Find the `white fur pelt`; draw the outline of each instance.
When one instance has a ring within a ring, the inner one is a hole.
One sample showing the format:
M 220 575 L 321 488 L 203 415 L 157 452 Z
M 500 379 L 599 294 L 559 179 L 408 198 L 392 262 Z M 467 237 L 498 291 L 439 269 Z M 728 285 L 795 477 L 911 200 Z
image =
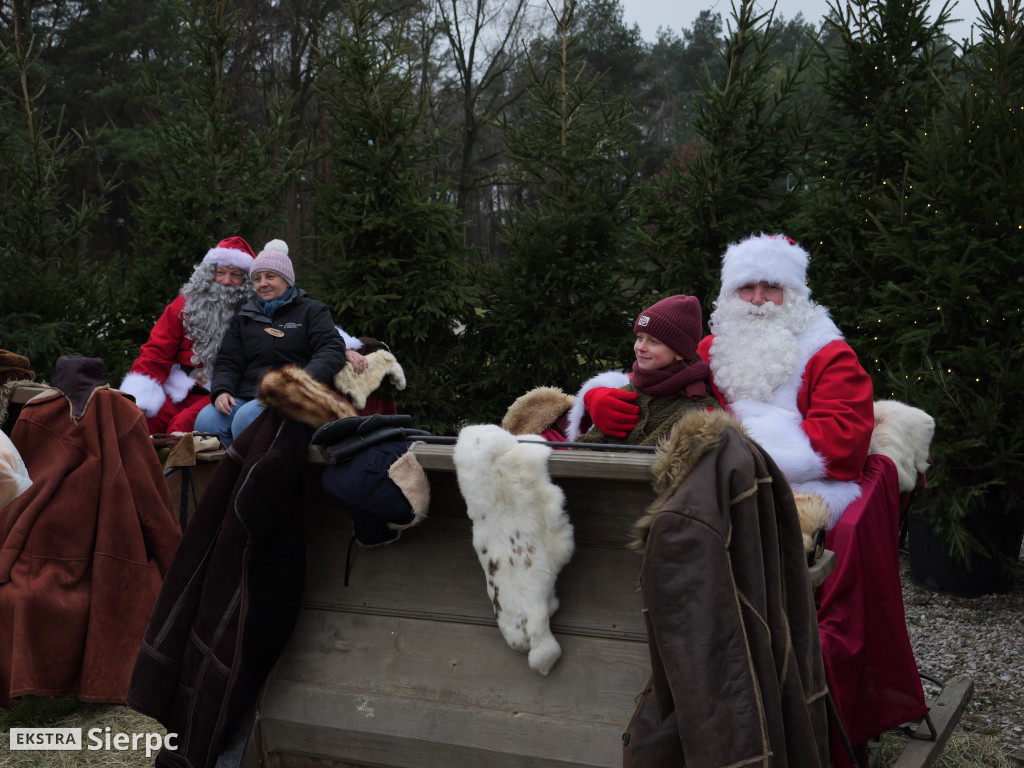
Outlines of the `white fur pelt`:
M 870 440 L 869 454 L 880 454 L 888 457 L 895 463 L 898 473 L 900 492 L 912 491 L 916 487 L 918 475 L 925 473 L 929 465 L 929 451 L 935 428 L 934 419 L 924 411 L 894 400 L 883 400 L 874 402 L 874 428 Z
M 517 438 L 496 425 L 474 425 L 461 429 L 453 454 L 458 483 L 473 524 L 473 544 L 487 580 L 487 588 L 503 638 L 515 650 L 528 653 L 529 666 L 545 676 L 561 655 L 561 649 L 549 628 L 549 618 L 559 608 L 554 588 L 559 571 L 568 563 L 574 551 L 573 528 L 564 510 L 565 493 L 551 481 L 546 464 L 551 451 L 537 435 Z
M 359 411 L 366 407 L 367 398 L 381 385 L 386 375 L 397 391 L 406 387 L 406 379 L 402 368 L 392 353 L 385 350 L 378 350 L 365 356 L 367 365 L 363 373 L 356 373 L 351 365 L 346 365 L 334 376 L 333 381 L 335 387 L 350 398 L 354 407 Z

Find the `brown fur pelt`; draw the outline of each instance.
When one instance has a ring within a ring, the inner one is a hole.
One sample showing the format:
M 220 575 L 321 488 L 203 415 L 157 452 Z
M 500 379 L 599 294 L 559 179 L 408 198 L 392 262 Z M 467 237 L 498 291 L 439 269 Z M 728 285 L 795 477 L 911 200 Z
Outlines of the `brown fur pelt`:
M 307 424 L 316 429 L 330 422 L 358 415 L 356 411 L 344 396 L 314 378 L 306 370 L 294 365 L 267 372 L 260 382 L 258 398 L 265 405 L 276 410 L 287 418 Z
M 670 433 L 659 445 L 651 470 L 654 479 L 653 487 L 658 496 L 645 513 L 634 525 L 634 537 L 629 546 L 634 549 L 642 551 L 651 525 L 664 504 L 671 498 L 698 462 L 718 445 L 723 430 L 730 426 L 742 431 L 740 424 L 724 411 L 717 410 L 693 409 L 685 413 L 673 427 Z
M 810 553 L 814 547 L 814 537 L 817 532 L 828 529 L 829 513 L 828 506 L 822 498 L 816 494 L 810 493 L 794 493 L 794 499 L 797 509 L 802 535 L 805 553 Z
M 548 427 L 556 424 L 574 404 L 575 398 L 557 387 L 536 387 L 516 399 L 508 409 L 501 423 L 503 429 L 514 435 L 540 434 Z
M 20 387 L 45 387 L 48 385 L 39 383 L 31 379 L 14 379 L 0 384 L 0 425 L 4 424 L 7 418 L 10 402 L 13 396 L 14 391 Z
M 387 375 L 396 390 L 403 390 L 406 385 L 404 371 L 392 353 L 383 349 L 365 354 L 368 367 L 361 373 L 356 373 L 351 365 L 345 365 L 333 378 L 334 386 L 341 392 L 348 396 L 356 409 L 363 409 L 366 405 L 367 399 L 382 383 Z

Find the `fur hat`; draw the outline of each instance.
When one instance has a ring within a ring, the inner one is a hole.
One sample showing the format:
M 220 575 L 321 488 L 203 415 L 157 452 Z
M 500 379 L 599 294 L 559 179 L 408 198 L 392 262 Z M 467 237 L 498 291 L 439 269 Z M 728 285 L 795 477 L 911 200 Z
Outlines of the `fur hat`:
M 268 242 L 252 263 L 250 270 L 250 276 L 262 271 L 269 271 L 280 275 L 290 286 L 294 284 L 294 269 L 288 254 L 288 246 L 283 240 L 275 239 Z
M 645 332 L 667 345 L 675 352 L 686 360 L 690 360 L 695 356 L 698 343 L 702 336 L 703 322 L 700 304 L 696 297 L 685 295 L 677 295 L 663 299 L 643 311 L 638 317 L 634 325 L 634 334 Z
M 544 386 L 535 388 L 516 399 L 508 409 L 501 423 L 500 427 L 514 435 L 523 435 L 540 434 L 553 425 L 559 428 L 559 423 L 576 402 L 574 397 L 565 393 L 560 388 Z
M 35 376 L 28 358 L 13 352 L 6 350 L 0 349 L 0 384 L 12 381 L 20 381 L 33 380 Z
M 255 257 L 254 252 L 245 240 L 239 236 L 232 236 L 222 240 L 207 252 L 202 261 L 203 264 L 209 264 L 236 267 L 248 271 Z
M 788 291 L 794 291 L 806 298 L 810 298 L 810 291 L 806 284 L 806 274 L 810 255 L 793 240 L 783 235 L 755 234 L 729 246 L 722 258 L 720 299 L 733 294 L 744 285 L 764 281 L 778 284 Z

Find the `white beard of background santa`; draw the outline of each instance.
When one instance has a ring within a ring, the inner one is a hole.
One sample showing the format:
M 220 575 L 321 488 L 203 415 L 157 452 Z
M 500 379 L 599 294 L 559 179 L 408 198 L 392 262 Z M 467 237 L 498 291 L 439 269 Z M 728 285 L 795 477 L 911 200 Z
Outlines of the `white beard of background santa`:
M 723 258 L 722 290 L 708 322 L 714 337 L 702 341 L 701 352 L 710 362 L 714 390 L 752 439 L 764 447 L 788 479 L 795 494 L 814 494 L 827 504 L 827 527 L 832 528 L 848 505 L 860 495 L 859 474 L 871 429 L 871 383 L 825 308 L 812 301 L 805 283 L 807 253 L 790 240 L 762 234 L 731 246 Z M 864 455 L 853 473 L 831 472 L 833 440 L 837 454 L 843 450 L 841 429 L 830 437 L 829 430 L 807 425 L 800 404 L 811 360 L 831 359 L 835 354 L 843 365 L 855 364 L 861 372 L 849 395 L 859 415 L 853 428 L 865 431 Z M 763 281 L 783 286 L 784 302 L 756 305 L 738 296 L 738 288 Z M 812 433 L 819 447 L 812 445 Z
M 186 337 L 192 341 L 192 364 L 204 369 L 204 380 L 209 380 L 224 333 L 233 318 L 245 302 L 254 295 L 251 285 L 248 281 L 241 285 L 223 285 L 213 281 L 214 265 L 200 264 L 196 268 L 192 276 L 182 289 L 185 300 L 182 316 Z

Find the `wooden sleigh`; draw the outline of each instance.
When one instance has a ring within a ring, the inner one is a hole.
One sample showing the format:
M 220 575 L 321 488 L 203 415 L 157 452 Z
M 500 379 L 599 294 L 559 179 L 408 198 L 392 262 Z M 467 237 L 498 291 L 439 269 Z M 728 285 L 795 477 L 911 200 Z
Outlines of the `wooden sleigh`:
M 417 444 L 413 452 L 431 481 L 430 517 L 391 545 L 371 549 L 353 548 L 351 523 L 316 483 L 317 466 L 311 466 L 307 582 L 301 613 L 293 637 L 264 687 L 243 765 L 306 768 L 430 768 L 434 766 L 535 766 L 541 768 L 621 765 L 621 735 L 651 669 L 637 583 L 641 557 L 625 547 L 635 516 L 653 501 L 649 453 L 554 451 L 549 460 L 550 477 L 565 491 L 567 511 L 575 528 L 576 553 L 557 579 L 560 607 L 550 622 L 564 653 L 546 678 L 529 668 L 526 657 L 510 649 L 498 630 L 472 540 L 471 524 L 457 484 L 452 445 Z M 913 734 L 897 764 L 901 768 L 923 768 L 934 764 L 970 698 L 971 680 L 962 677 L 945 684 L 920 724 L 905 727 Z M 835 556 L 826 550 L 807 571 L 813 586 L 828 577 Z M 869 753 L 860 750 L 854 758 L 866 767 Z
M 290 642 L 263 689 L 243 765 L 313 768 L 430 768 L 434 766 L 620 766 L 621 735 L 651 669 L 637 585 L 641 557 L 624 547 L 635 516 L 654 499 L 650 472 L 651 454 L 555 450 L 549 461 L 550 476 L 566 493 L 566 508 L 575 528 L 576 554 L 559 576 L 557 590 L 561 605 L 551 622 L 563 654 L 546 678 L 529 668 L 526 657 L 510 649 L 498 631 L 480 565 L 472 546 L 470 523 L 457 485 L 451 445 L 420 444 L 413 449 L 431 484 L 430 518 L 390 546 L 372 549 L 352 548 L 351 524 L 335 503 L 320 491 L 317 476 L 323 461 L 311 452 L 307 583 L 299 620 Z M 935 763 L 970 698 L 971 679 L 958 677 L 943 684 L 921 724 L 907 726 L 913 733 L 896 764 L 897 768 L 927 768 Z M 223 452 L 201 450 L 166 471 L 183 522 Z M 827 551 L 807 572 L 813 585 L 828 577 L 833 557 Z M 15 412 L 43 388 L 15 389 L 10 404 Z

